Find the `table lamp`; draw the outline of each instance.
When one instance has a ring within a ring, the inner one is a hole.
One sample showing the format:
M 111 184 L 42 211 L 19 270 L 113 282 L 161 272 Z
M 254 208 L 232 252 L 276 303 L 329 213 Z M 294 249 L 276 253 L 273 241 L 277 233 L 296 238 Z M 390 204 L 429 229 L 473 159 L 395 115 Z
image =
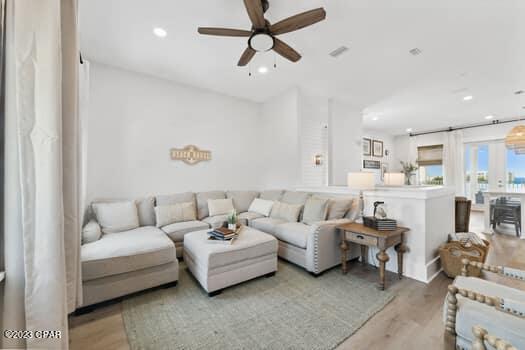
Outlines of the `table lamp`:
M 349 188 L 355 190 L 359 190 L 359 196 L 360 218 L 362 219 L 364 215 L 364 207 L 363 190 L 369 190 L 374 189 L 375 185 L 374 173 L 369 172 L 358 172 L 354 173 L 348 173 L 347 179 L 347 183 Z
M 405 175 L 402 173 L 385 173 L 384 176 L 384 184 L 390 186 L 403 186 L 405 181 Z

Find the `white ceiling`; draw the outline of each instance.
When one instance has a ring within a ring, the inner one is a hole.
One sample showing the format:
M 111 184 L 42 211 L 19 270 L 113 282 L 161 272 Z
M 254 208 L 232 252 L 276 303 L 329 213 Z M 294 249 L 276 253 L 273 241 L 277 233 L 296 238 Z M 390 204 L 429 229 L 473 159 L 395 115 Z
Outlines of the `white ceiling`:
M 273 22 L 306 10 L 322 6 L 327 10 L 327 20 L 311 27 L 279 37 L 304 55 L 298 64 L 289 63 L 277 55 L 277 70 L 272 68 L 275 57 L 274 53 L 258 54 L 252 64 L 253 77 L 249 77 L 247 69 L 235 66 L 246 45 L 246 39 L 203 36 L 197 34 L 197 26 L 222 26 L 249 30 L 250 24 L 242 0 L 196 0 L 186 1 L 164 0 L 80 0 L 81 53 L 89 59 L 259 102 L 263 101 L 295 86 L 317 95 L 344 100 L 364 110 L 365 127 L 400 135 L 409 127 L 415 131 L 481 121 L 488 115 L 503 118 L 525 115 L 525 94 L 513 95 L 515 90 L 525 90 L 525 0 L 317 0 L 271 0 L 266 18 Z M 342 44 L 351 49 L 336 59 L 327 54 Z M 162 40 L 154 36 L 151 29 L 157 26 L 167 29 L 168 36 Z M 256 71 L 261 64 L 271 68 L 268 74 L 260 75 Z M 422 50 L 422 55 L 412 56 L 407 52 L 416 46 Z M 462 101 L 465 95 L 474 95 L 473 101 Z

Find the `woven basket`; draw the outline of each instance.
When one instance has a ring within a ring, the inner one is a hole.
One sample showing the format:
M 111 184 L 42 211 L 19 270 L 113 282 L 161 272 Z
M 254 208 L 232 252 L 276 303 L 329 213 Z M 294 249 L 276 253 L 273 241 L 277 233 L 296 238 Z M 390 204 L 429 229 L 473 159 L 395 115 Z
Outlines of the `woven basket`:
M 490 244 L 487 240 L 482 240 L 485 245 L 477 244 L 473 244 L 469 242 L 452 241 L 442 245 L 439 249 L 440 258 L 442 267 L 445 273 L 448 277 L 453 278 L 461 274 L 461 270 L 463 266 L 462 259 L 466 258 L 472 261 L 485 263 Z M 469 276 L 478 277 L 480 276 L 481 272 L 478 268 L 469 267 Z

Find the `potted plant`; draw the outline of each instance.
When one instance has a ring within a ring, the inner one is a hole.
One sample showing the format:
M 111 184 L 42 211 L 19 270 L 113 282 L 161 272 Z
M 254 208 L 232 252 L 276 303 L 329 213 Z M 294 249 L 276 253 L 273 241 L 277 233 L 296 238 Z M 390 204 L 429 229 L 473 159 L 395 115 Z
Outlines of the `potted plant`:
M 233 209 L 227 218 L 228 225 L 228 229 L 235 231 L 237 228 L 237 214 L 235 209 Z
M 402 172 L 405 176 L 405 185 L 412 185 L 411 180 L 412 176 L 413 176 L 415 171 L 418 170 L 418 166 L 410 162 L 406 162 L 400 161 L 400 162 L 402 166 Z

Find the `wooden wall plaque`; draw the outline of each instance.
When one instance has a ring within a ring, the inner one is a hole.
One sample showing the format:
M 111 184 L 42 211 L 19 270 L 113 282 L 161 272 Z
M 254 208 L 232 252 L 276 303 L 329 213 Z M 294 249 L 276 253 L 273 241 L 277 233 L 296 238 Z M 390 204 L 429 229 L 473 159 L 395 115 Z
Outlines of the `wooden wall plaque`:
M 197 147 L 193 145 L 188 145 L 181 149 L 174 148 L 170 150 L 170 155 L 172 160 L 180 160 L 186 163 L 186 164 L 193 165 L 199 162 L 203 161 L 207 161 L 211 160 L 211 151 L 201 150 Z

